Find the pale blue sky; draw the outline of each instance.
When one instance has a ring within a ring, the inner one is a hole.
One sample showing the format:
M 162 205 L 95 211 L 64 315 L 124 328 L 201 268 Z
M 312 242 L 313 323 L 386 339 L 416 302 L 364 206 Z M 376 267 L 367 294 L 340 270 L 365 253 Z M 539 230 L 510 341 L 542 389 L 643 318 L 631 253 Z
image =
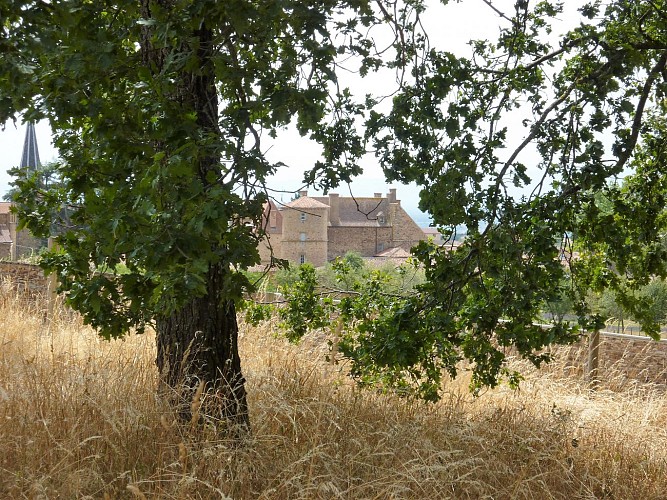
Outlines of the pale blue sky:
M 433 46 L 460 54 L 468 52 L 467 41 L 476 38 L 492 38 L 502 20 L 481 0 L 464 0 L 459 3 L 451 3 L 444 7 L 436 1 L 422 20 Z M 284 162 L 290 168 L 280 170 L 275 176 L 271 188 L 293 191 L 300 189 L 304 171 L 310 168 L 319 157 L 318 147 L 309 141 L 301 138 L 292 130 L 286 130 L 274 143 L 264 142 L 263 146 L 268 150 L 269 159 Z M 418 187 L 410 185 L 387 184 L 382 172 L 374 158 L 370 155 L 363 160 L 364 174 L 355 180 L 351 188 L 344 186 L 336 190 L 343 196 L 349 196 L 350 188 L 355 196 L 370 196 L 377 192 L 385 193 L 392 187 L 397 188 L 402 204 L 420 225 L 428 225 L 429 217 L 418 210 Z M 13 124 L 9 122 L 0 133 L 0 195 L 9 189 L 10 178 L 6 170 L 19 164 L 25 135 L 25 126 L 21 123 Z M 57 159 L 57 152 L 51 143 L 51 131 L 46 121 L 36 124 L 36 134 L 42 163 Z M 387 88 L 387 94 L 393 90 L 390 79 L 384 82 L 380 76 L 374 81 L 345 83 L 359 90 L 359 94 L 364 95 L 367 89 Z M 494 5 L 509 12 L 514 0 L 494 0 Z M 290 195 L 284 194 L 285 201 L 289 200 Z M 275 193 L 279 201 L 282 195 Z

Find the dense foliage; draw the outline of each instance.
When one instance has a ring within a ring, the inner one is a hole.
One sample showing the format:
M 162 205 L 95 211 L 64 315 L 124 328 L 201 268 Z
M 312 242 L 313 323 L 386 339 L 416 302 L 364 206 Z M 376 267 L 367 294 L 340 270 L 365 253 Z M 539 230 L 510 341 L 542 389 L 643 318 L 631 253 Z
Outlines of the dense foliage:
M 225 355 L 200 361 L 212 371 L 232 359 L 235 384 L 243 385 L 236 353 L 235 305 L 250 285 L 242 271 L 259 261 L 257 249 L 267 177 L 280 165 L 267 160 L 263 136 L 275 136 L 289 123 L 321 145 L 322 155 L 303 181 L 326 190 L 361 173 L 358 158 L 373 150 L 390 181 L 415 182 L 421 187 L 421 206 L 448 237 L 465 225 L 468 236 L 457 249 L 423 242 L 412 250 L 426 278 L 408 297 L 382 294 L 378 283 L 369 279 L 355 296 L 340 302 L 345 328 L 342 346 L 358 379 L 414 389 L 425 398 L 438 398 L 442 373 L 456 374 L 456 363 L 465 357 L 473 364 L 473 386 L 494 385 L 504 373 L 514 382 L 518 376 L 505 370 L 505 353 L 510 348 L 539 365 L 545 345 L 575 341 L 582 329 L 598 327 L 603 319 L 592 313 L 585 299 L 589 292 L 610 289 L 650 334 L 658 333 L 650 302 L 634 292 L 653 276 L 667 275 L 665 251 L 660 241 L 665 229 L 665 91 L 667 87 L 667 25 L 664 0 L 594 0 L 580 6 L 573 29 L 555 38 L 550 28 L 564 7 L 553 1 L 486 2 L 502 25 L 497 39 L 472 41 L 473 55 L 467 58 L 433 45 L 421 25 L 429 7 L 421 0 L 234 1 L 142 0 L 113 2 L 0 0 L 0 119 L 2 123 L 22 111 L 28 120 L 49 119 L 62 159 L 59 190 L 41 194 L 32 182 L 19 183 L 20 218 L 38 235 L 50 234 L 54 216 L 68 206 L 72 214 L 59 237 L 60 250 L 44 258 L 47 269 L 57 272 L 68 302 L 107 337 L 155 322 L 164 339 L 158 357 L 175 366 L 193 344 Z M 377 72 L 397 78 L 390 95 L 357 96 L 339 77 L 352 68 L 361 77 Z M 565 294 L 572 300 L 579 324 L 556 321 L 548 331 L 533 325 L 544 306 Z M 318 304 L 303 291 L 299 305 Z M 124 274 L 104 273 L 123 262 Z M 306 330 L 296 322 L 291 329 L 297 337 Z M 302 323 L 320 324 L 301 311 Z M 229 342 L 213 346 L 223 335 Z
M 359 379 L 381 379 L 399 387 L 410 385 L 428 397 L 437 397 L 443 372 L 455 373 L 458 360 L 467 359 L 473 362 L 473 386 L 494 385 L 504 372 L 514 382 L 519 374 L 505 371 L 505 354 L 510 347 L 538 365 L 548 357 L 540 352 L 548 344 L 574 341 L 583 330 L 600 328 L 606 318 L 603 311 L 592 310 L 588 295 L 607 291 L 649 334 L 658 337 L 660 316 L 655 314 L 654 296 L 637 292 L 655 277 L 667 274 L 664 245 L 666 187 L 665 92 L 667 88 L 667 22 L 663 1 L 613 1 L 582 4 L 572 30 L 555 39 L 550 28 L 564 7 L 556 2 L 515 2 L 513 8 L 503 12 L 499 2 L 487 2 L 499 14 L 502 27 L 498 39 L 473 41 L 473 57 L 464 58 L 428 45 L 427 39 L 417 40 L 415 49 L 423 55 L 385 113 L 371 110 L 366 135 L 390 180 L 411 181 L 422 186 L 420 207 L 432 214 L 434 222 L 451 235 L 463 224 L 469 235 L 457 249 L 421 243 L 412 252 L 425 270 L 426 280 L 413 295 L 373 310 L 374 297 L 363 297 L 369 307 L 352 315 L 344 346 Z M 534 326 L 546 304 L 564 300 L 570 302 L 579 322 L 574 325 L 557 316 L 551 330 Z

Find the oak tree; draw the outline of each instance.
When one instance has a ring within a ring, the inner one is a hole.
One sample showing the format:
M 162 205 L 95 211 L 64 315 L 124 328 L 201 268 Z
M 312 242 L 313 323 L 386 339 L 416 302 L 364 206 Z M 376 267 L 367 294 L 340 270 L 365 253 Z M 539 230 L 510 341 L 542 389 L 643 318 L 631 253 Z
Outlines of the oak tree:
M 351 359 L 352 374 L 362 381 L 387 384 L 434 400 L 439 394 L 444 371 L 455 375 L 459 359 L 471 361 L 474 386 L 494 385 L 503 374 L 515 382 L 518 376 L 506 368 L 506 352 L 510 348 L 537 364 L 545 360 L 544 346 L 575 341 L 581 330 L 600 324 L 583 300 L 589 290 L 611 289 L 652 334 L 658 331 L 645 303 L 633 292 L 653 275 L 665 276 L 665 252 L 660 241 L 665 225 L 665 90 L 667 86 L 667 27 L 664 0 L 597 0 L 580 6 L 576 26 L 556 38 L 549 30 L 563 8 L 557 2 L 517 0 L 507 12 L 503 3 L 483 0 L 502 23 L 498 39 L 473 41 L 473 56 L 463 57 L 433 44 L 420 22 L 430 6 L 419 0 L 230 1 L 142 0 L 116 2 L 0 0 L 0 122 L 24 112 L 27 119 L 50 119 L 63 160 L 59 173 L 62 183 L 56 192 L 41 193 L 30 180 L 24 180 L 19 198 L 22 219 L 35 231 L 46 235 L 64 205 L 73 209 L 59 237 L 61 251 L 50 254 L 44 264 L 58 275 L 68 302 L 107 338 L 155 324 L 161 377 L 170 387 L 186 387 L 184 402 L 201 380 L 210 386 L 215 416 L 247 425 L 247 408 L 237 343 L 236 304 L 250 284 L 240 271 L 258 262 L 257 246 L 267 178 L 278 166 L 267 159 L 264 138 L 290 123 L 322 146 L 322 157 L 303 180 L 326 190 L 360 173 L 359 157 L 373 151 L 390 181 L 415 182 L 421 187 L 421 206 L 449 238 L 463 226 L 469 234 L 461 246 L 449 248 L 423 243 L 412 250 L 427 279 L 408 297 L 387 296 L 377 279 L 343 301 L 341 351 Z M 351 67 L 361 78 L 380 70 L 396 80 L 395 93 L 359 96 L 345 86 L 343 76 Z M 549 330 L 533 326 L 544 305 L 566 293 L 573 302 L 579 325 L 558 321 Z M 600 191 L 610 206 L 599 206 Z M 386 27 L 387 38 L 375 32 Z
M 164 384 L 175 391 L 180 410 L 187 419 L 192 395 L 202 383 L 206 385 L 209 417 L 248 426 L 246 395 L 238 350 L 236 303 L 251 286 L 241 271 L 259 262 L 258 252 L 266 179 L 279 165 L 266 159 L 265 139 L 290 122 L 320 145 L 328 169 L 323 176 L 317 163 L 310 177 L 326 189 L 360 171 L 355 161 L 363 152 L 362 141 L 352 122 L 360 109 L 336 79 L 340 58 L 357 55 L 364 73 L 378 65 L 369 31 L 377 24 L 386 24 L 382 10 L 363 0 L 297 0 L 277 1 L 157 0 L 85 1 L 2 0 L 0 8 L 0 123 L 23 113 L 25 120 L 49 119 L 61 157 L 59 189 L 43 190 L 31 178 L 17 181 L 20 219 L 37 235 L 48 236 L 57 225 L 59 249 L 46 255 L 42 264 L 57 275 L 68 304 L 82 313 L 85 320 L 108 339 L 153 325 L 157 333 L 157 364 Z M 70 219 L 58 217 L 66 206 Z
M 469 361 L 473 389 L 496 384 L 503 377 L 516 384 L 521 376 L 507 366 L 508 353 L 516 353 L 538 365 L 549 359 L 547 345 L 574 342 L 587 330 L 599 329 L 606 319 L 590 310 L 586 295 L 609 290 L 654 339 L 660 334 L 650 297 L 636 293 L 655 276 L 666 276 L 667 254 L 660 240 L 665 236 L 667 196 L 665 114 L 667 107 L 667 5 L 661 0 L 630 0 L 592 1 L 578 6 L 570 29 L 558 35 L 552 32 L 567 2 L 484 1 L 501 23 L 498 38 L 471 41 L 472 55 L 464 57 L 431 45 L 428 36 L 417 42 L 410 78 L 404 81 L 387 110 L 370 109 L 365 135 L 390 181 L 414 182 L 421 187 L 420 206 L 449 239 L 443 247 L 423 242 L 411 250 L 427 279 L 409 296 L 387 300 L 379 285 L 360 287 L 357 294 L 342 299 L 343 333 L 339 348 L 351 361 L 352 374 L 359 380 L 437 400 L 445 373 L 455 376 L 462 360 Z M 557 316 L 548 329 L 539 325 L 545 305 L 564 299 L 572 303 L 578 322 L 571 323 Z M 462 229 L 468 234 L 462 244 L 452 244 Z
M 412 252 L 425 268 L 427 281 L 416 294 L 368 322 L 363 335 L 349 335 L 346 347 L 361 377 L 387 376 L 415 385 L 430 397 L 437 397 L 443 369 L 455 375 L 457 361 L 465 357 L 473 363 L 473 387 L 496 384 L 501 374 L 514 381 L 518 375 L 505 367 L 509 348 L 538 365 L 549 357 L 542 349 L 553 343 L 573 342 L 583 330 L 599 328 L 603 319 L 591 314 L 586 301 L 587 292 L 611 289 L 647 332 L 657 338 L 660 331 L 648 301 L 639 299 L 634 292 L 655 276 L 665 276 L 667 257 L 660 239 L 665 235 L 667 185 L 665 120 L 667 83 L 667 4 L 658 0 L 591 2 L 580 5 L 572 29 L 556 37 L 551 31 L 567 3 L 517 0 L 509 10 L 500 10 L 499 2 L 485 1 L 498 15 L 501 28 L 498 39 L 473 41 L 473 56 L 465 58 L 431 48 L 425 61 L 415 69 L 415 79 L 394 97 L 391 112 L 372 116 L 367 133 L 390 180 L 417 182 L 422 188 L 420 205 L 449 236 L 462 224 L 468 232 L 465 242 L 454 250 L 421 243 Z M 564 293 L 572 299 L 579 324 L 557 321 L 548 330 L 537 326 L 544 305 Z M 610 203 L 601 207 L 600 192 Z

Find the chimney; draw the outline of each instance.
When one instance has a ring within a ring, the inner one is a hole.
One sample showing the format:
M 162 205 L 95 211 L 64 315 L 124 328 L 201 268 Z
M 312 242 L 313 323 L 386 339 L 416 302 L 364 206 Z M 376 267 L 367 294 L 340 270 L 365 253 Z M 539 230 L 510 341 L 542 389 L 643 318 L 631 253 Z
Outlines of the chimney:
M 396 188 L 391 188 L 387 196 L 389 203 L 394 203 L 398 202 L 396 192 L 397 192 Z
M 300 191 L 299 192 L 299 197 L 307 197 L 308 195 L 308 191 L 306 190 L 302 190 Z
M 382 198 L 382 193 L 376 193 L 378 192 L 374 193 L 374 197 L 377 198 Z
M 329 220 L 332 225 L 340 225 L 339 202 L 339 194 L 335 193 L 329 193 Z

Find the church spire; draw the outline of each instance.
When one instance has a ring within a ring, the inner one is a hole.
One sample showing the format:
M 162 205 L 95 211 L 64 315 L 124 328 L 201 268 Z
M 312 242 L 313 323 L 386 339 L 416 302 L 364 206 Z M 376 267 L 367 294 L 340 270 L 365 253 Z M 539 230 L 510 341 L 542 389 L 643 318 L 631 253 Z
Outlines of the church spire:
M 33 122 L 28 122 L 20 167 L 23 170 L 35 172 L 41 166 L 36 138 L 35 128 Z

